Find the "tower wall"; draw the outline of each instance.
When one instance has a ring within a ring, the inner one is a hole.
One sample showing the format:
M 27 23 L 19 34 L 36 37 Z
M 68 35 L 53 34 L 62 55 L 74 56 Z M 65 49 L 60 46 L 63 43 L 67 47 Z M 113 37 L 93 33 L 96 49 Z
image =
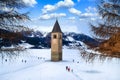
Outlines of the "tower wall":
M 62 60 L 62 33 L 58 32 L 54 32 L 56 33 L 51 33 L 51 60 L 54 61 L 58 61 Z

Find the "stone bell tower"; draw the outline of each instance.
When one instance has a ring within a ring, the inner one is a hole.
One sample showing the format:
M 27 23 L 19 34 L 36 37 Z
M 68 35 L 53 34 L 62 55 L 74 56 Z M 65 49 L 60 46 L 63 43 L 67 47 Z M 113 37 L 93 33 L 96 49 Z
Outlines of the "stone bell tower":
M 54 61 L 58 61 L 62 60 L 62 32 L 58 22 L 58 21 L 57 19 L 54 25 L 53 29 L 51 33 L 51 60 Z

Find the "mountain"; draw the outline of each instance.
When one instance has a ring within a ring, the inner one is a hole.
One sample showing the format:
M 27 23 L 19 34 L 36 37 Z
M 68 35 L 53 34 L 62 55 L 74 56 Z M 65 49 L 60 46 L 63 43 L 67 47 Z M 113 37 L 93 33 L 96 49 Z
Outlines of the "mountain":
M 50 48 L 51 46 L 51 33 L 36 31 L 31 31 L 27 32 L 23 31 L 21 32 L 20 33 L 19 31 L 19 35 L 21 35 L 21 38 L 18 38 L 18 35 L 13 36 L 15 37 L 14 38 L 16 37 L 17 41 L 16 41 L 17 43 L 14 43 L 16 44 L 20 45 L 25 44 L 29 44 L 30 48 Z M 65 32 L 64 34 L 63 32 L 63 45 L 64 47 L 73 48 L 77 48 L 81 46 L 86 46 L 87 44 L 87 47 L 97 47 L 99 44 L 100 43 L 96 40 L 92 38 L 87 35 L 73 32 L 68 32 L 70 33 Z M 12 45 L 13 45 L 15 44 L 13 43 L 11 43 L 11 39 L 10 37 L 6 38 L 2 37 L 0 33 L 0 47 L 6 46 L 7 47 L 8 47 Z M 6 30 L 0 30 L 3 34 L 4 31 L 8 34 L 10 34 L 14 32 L 5 31 Z M 5 45 L 5 43 L 9 44 L 10 45 Z M 18 34 L 18 33 L 13 33 L 16 34 Z M 25 46 L 26 48 L 26 45 L 22 45 Z

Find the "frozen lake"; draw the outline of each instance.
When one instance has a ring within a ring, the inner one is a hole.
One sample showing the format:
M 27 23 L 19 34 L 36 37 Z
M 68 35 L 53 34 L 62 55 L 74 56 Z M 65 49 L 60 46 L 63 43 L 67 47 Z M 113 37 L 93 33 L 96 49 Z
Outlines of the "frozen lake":
M 12 59 L 9 58 L 5 56 L 3 60 L 0 60 L 0 80 L 120 80 L 120 75 L 119 77 L 120 71 L 120 60 L 118 59 L 107 60 L 103 62 L 97 59 L 92 63 L 88 63 L 80 57 L 80 53 L 78 50 L 72 49 L 63 49 L 63 61 L 57 62 L 51 62 L 50 60 L 51 56 L 50 51 L 51 53 L 50 49 L 27 49 L 29 50 L 20 53 L 19 56 L 13 56 Z M 66 70 L 66 66 L 68 66 L 70 68 L 70 72 Z

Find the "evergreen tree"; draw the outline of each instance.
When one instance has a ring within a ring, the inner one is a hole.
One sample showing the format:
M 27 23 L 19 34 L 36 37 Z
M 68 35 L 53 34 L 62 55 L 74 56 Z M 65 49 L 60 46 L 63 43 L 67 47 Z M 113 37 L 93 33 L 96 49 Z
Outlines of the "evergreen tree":
M 0 46 L 0 48 L 2 44 L 3 45 L 6 43 L 12 45 L 12 44 L 17 45 L 18 41 L 19 43 L 20 41 L 23 37 L 23 36 L 22 32 L 26 33 L 24 32 L 29 33 L 30 31 L 30 29 L 26 27 L 22 24 L 21 24 L 23 21 L 30 20 L 29 15 L 28 17 L 28 13 L 22 13 L 21 14 L 20 9 L 26 8 L 30 6 L 32 6 L 24 2 L 26 1 L 23 0 L 0 0 L 0 40 L 1 38 Z
M 21 13 L 18 11 L 19 9 L 27 7 L 27 5 L 22 1 L 24 0 L 0 0 L 0 28 L 3 29 L 11 31 L 20 30 L 24 29 L 26 28 L 22 25 L 20 25 L 20 22 L 26 20 L 30 19 L 29 18 L 27 15 L 27 13 Z
M 108 38 L 118 33 L 120 33 L 120 0 L 99 0 L 100 3 L 98 5 L 98 12 L 99 14 L 102 18 L 102 22 L 100 22 L 99 21 L 98 26 L 94 25 L 91 24 L 91 29 L 94 34 L 99 37 L 104 38 Z

